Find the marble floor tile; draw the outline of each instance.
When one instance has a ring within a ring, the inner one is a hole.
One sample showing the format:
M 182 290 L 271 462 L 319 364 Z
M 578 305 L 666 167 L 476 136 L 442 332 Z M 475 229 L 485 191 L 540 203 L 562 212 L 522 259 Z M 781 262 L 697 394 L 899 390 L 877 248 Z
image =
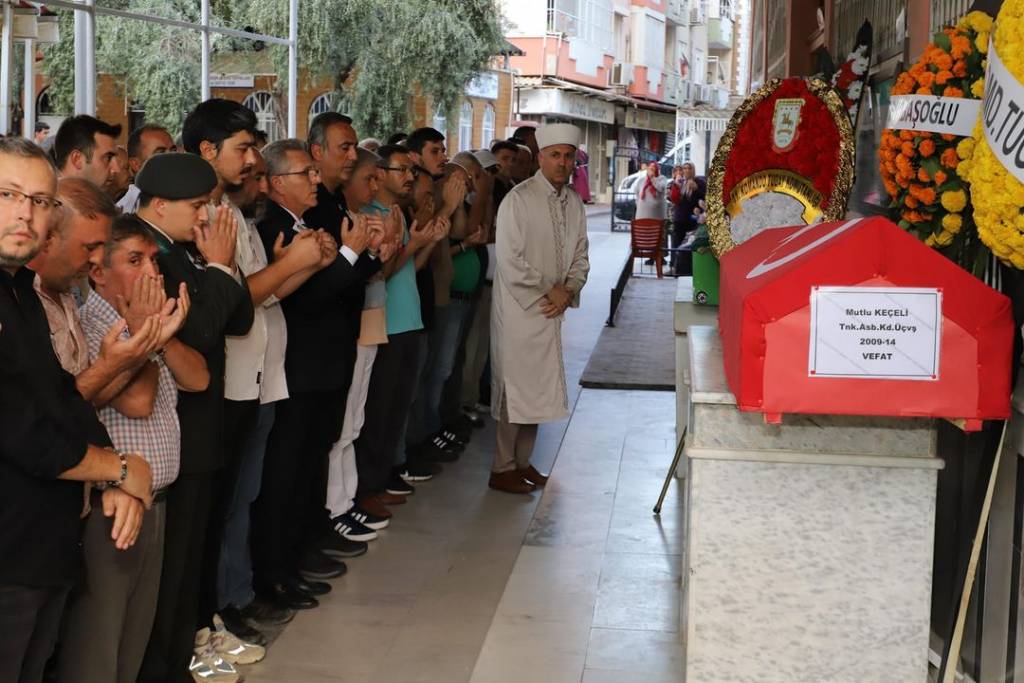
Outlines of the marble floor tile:
M 681 558 L 677 555 L 629 554 L 609 554 L 605 557 L 592 626 L 607 628 L 669 631 L 678 631 L 679 625 Z
M 591 632 L 587 655 L 586 665 L 587 669 L 630 670 L 652 674 L 675 674 L 680 680 L 685 665 L 680 634 L 667 632 L 593 628 Z
M 671 672 L 654 673 L 645 671 L 627 670 L 610 670 L 586 668 L 583 674 L 582 683 L 679 683 L 682 679 L 682 674 Z

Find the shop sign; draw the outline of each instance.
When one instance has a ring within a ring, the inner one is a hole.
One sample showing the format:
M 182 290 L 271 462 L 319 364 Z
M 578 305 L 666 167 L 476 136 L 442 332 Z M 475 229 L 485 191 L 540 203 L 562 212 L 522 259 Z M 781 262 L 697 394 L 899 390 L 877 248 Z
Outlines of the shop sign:
M 548 89 L 522 90 L 519 105 L 519 114 L 537 114 L 561 116 L 609 124 L 614 124 L 615 108 L 611 103 L 600 99 L 584 97 L 578 94 L 552 88 Z
M 254 88 L 254 75 L 249 74 L 210 73 L 210 88 Z
M 981 106 L 981 101 L 964 98 L 946 97 L 926 95 L 899 95 L 891 97 L 886 127 L 892 129 L 921 131 L 962 136 L 971 136 Z
M 635 129 L 659 131 L 669 133 L 674 133 L 676 129 L 676 120 L 674 114 L 662 112 L 658 112 L 646 109 L 627 107 L 626 111 L 625 122 L 626 127 Z
M 1018 180 L 1024 183 L 1024 84 L 1020 83 L 1006 67 L 997 53 L 994 41 L 990 41 L 982 122 L 986 139 L 992 151 L 1006 170 Z
M 939 372 L 942 308 L 941 290 L 934 288 L 885 287 L 821 287 L 812 289 L 809 356 L 809 373 L 811 377 L 911 380 L 937 380 Z
M 465 88 L 465 94 L 470 97 L 489 99 L 493 100 L 498 98 L 499 90 L 499 77 L 497 73 L 493 72 L 483 72 L 473 79 Z

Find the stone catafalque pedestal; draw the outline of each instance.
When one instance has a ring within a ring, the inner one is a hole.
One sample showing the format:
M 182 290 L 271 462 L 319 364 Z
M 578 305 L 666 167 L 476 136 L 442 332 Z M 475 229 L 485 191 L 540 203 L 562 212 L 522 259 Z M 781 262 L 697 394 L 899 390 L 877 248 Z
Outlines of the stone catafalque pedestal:
M 929 619 L 937 469 L 935 426 L 930 418 L 877 418 L 831 415 L 786 415 L 781 425 L 766 424 L 761 413 L 739 412 L 725 380 L 719 334 L 713 327 L 689 327 L 690 375 L 688 430 L 684 454 L 688 460 L 682 616 L 687 681 L 694 683 L 826 683 L 891 683 L 927 680 Z

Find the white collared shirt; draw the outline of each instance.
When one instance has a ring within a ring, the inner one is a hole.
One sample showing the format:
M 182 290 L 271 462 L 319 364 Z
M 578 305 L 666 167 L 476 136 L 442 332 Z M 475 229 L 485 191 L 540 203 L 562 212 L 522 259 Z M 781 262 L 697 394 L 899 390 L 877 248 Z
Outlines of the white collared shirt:
M 254 307 L 254 322 L 248 333 L 241 336 L 226 336 L 225 399 L 241 401 L 259 399 L 261 405 L 289 398 L 284 368 L 287 334 L 285 319 L 278 298 L 272 294 L 260 305 Z M 238 224 L 235 261 L 242 273 L 252 275 L 267 267 L 268 261 L 266 251 L 254 224 L 248 221 L 237 207 L 224 199 L 231 208 Z

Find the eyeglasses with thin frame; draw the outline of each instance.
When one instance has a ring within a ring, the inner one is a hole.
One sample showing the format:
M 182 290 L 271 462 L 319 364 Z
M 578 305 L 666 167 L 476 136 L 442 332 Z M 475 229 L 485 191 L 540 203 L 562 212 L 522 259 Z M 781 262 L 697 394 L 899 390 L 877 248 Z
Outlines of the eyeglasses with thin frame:
M 274 174 L 274 177 L 279 177 L 297 175 L 307 175 L 312 181 L 321 176 L 321 174 L 319 169 L 313 166 L 311 166 L 302 170 L 293 172 Z
M 46 195 L 30 195 L 11 188 L 0 187 L 0 203 L 20 205 L 31 199 L 33 207 L 48 212 L 62 206 L 62 202 L 54 197 Z

